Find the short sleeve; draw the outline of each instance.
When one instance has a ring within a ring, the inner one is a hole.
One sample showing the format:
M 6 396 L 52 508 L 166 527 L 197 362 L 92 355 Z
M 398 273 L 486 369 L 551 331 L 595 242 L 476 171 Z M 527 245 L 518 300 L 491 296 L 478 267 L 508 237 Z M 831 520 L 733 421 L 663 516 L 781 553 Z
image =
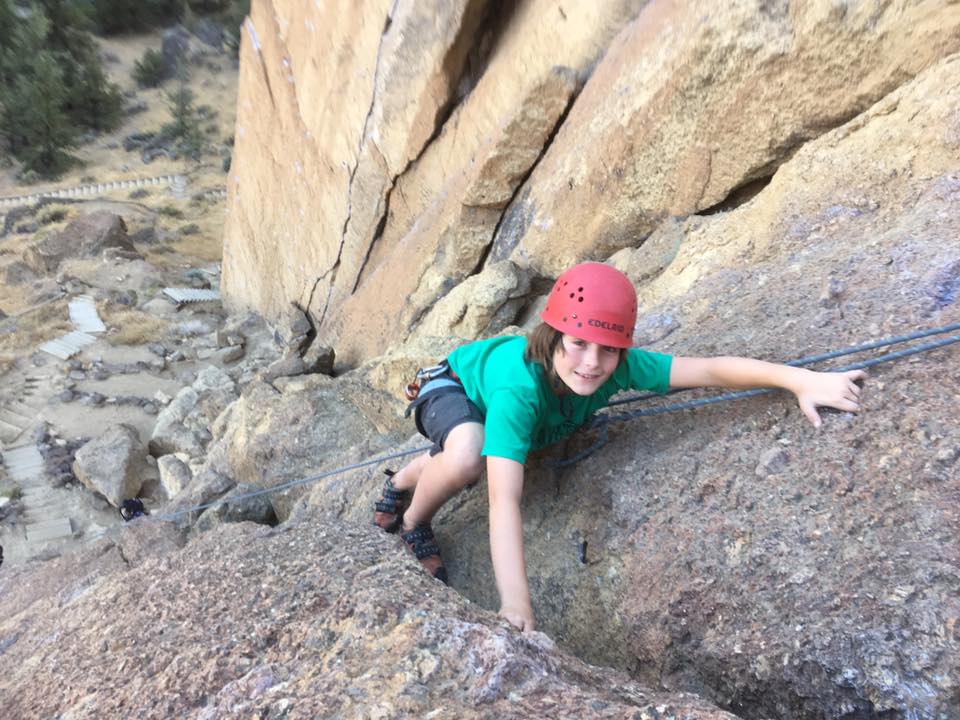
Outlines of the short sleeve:
M 531 446 L 531 440 L 538 416 L 535 406 L 527 399 L 517 393 L 504 389 L 494 393 L 488 400 L 485 421 L 485 440 L 481 455 L 486 456 L 503 457 L 523 464 Z
M 626 366 L 627 372 L 626 385 L 624 389 L 645 390 L 663 394 L 668 392 L 672 359 L 671 355 L 633 348 L 628 351 L 626 360 L 621 367 Z

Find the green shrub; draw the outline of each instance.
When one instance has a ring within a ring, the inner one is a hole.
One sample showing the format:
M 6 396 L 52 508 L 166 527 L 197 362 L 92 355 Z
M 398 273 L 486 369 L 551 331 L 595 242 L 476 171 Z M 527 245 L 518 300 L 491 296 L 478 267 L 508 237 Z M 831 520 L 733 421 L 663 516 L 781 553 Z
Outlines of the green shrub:
M 51 205 L 41 209 L 37 215 L 37 222 L 42 225 L 57 223 L 65 220 L 68 214 L 67 208 L 59 205 Z
M 18 485 L 5 485 L 0 487 L 0 497 L 5 497 L 13 501 L 19 500 L 22 496 L 22 488 Z
M 162 53 L 152 48 L 146 50 L 143 54 L 140 60 L 135 61 L 132 76 L 139 86 L 147 88 L 158 87 L 166 78 L 165 76 L 166 72 Z
M 165 216 L 175 218 L 183 218 L 183 212 L 179 209 L 171 205 L 164 205 L 157 208 L 157 212 Z
M 168 25 L 183 18 L 183 0 L 92 0 L 92 18 L 99 31 L 104 34 L 143 31 Z

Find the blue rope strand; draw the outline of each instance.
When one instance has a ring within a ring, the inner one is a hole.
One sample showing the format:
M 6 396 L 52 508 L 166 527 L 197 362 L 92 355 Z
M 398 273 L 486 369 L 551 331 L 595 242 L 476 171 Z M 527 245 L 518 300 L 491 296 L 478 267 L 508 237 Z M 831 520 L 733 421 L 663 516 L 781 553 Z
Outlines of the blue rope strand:
M 571 458 L 550 463 L 557 468 L 568 467 L 590 456 L 608 442 L 608 425 L 612 422 L 622 422 L 639 417 L 646 417 L 695 408 L 727 401 L 771 393 L 776 390 L 769 388 L 759 388 L 689 401 L 659 408 L 651 408 L 615 414 L 604 414 L 596 416 L 589 429 L 600 431 L 600 438 L 592 445 Z M 153 516 L 158 519 L 172 521 L 182 516 L 228 503 L 281 491 L 307 484 L 329 477 L 429 450 L 429 445 L 390 454 L 281 484 L 213 501 L 172 513 Z M 939 328 L 904 335 L 787 362 L 787 365 L 798 366 L 943 333 L 960 329 L 960 322 Z M 865 361 L 830 370 L 835 373 L 865 368 L 960 342 L 960 334 L 890 353 Z M 652 394 L 608 403 L 609 407 L 648 398 L 661 396 Z
M 551 464 L 557 468 L 568 467 L 588 457 L 607 443 L 609 435 L 607 425 L 612 422 L 624 422 L 635 418 L 652 416 L 696 408 L 718 403 L 772 393 L 777 390 L 772 388 L 758 388 L 703 398 L 656 408 L 649 408 L 613 414 L 598 414 L 588 430 L 599 430 L 601 435 L 591 446 L 570 458 L 557 461 Z M 912 355 L 946 346 L 960 341 L 960 334 L 889 353 L 871 359 L 828 370 L 832 372 L 843 372 L 859 369 L 864 369 Z M 869 349 L 873 349 L 953 330 L 960 329 L 960 324 L 954 324 L 932 331 L 926 331 L 859 346 L 792 361 L 784 364 L 795 366 L 803 365 L 824 359 L 830 359 Z M 608 407 L 657 396 L 653 394 L 629 399 L 615 403 L 608 403 Z
M 173 513 L 153 516 L 158 519 L 171 521 L 190 513 L 232 502 L 271 493 L 278 492 L 317 481 L 331 476 L 374 465 L 413 454 L 429 450 L 432 446 L 428 445 L 394 453 L 389 455 L 379 457 L 292 481 L 247 493 L 239 494 L 229 498 L 223 498 Z
M 808 356 L 785 362 L 788 366 L 803 366 L 843 356 L 866 351 L 936 335 L 960 330 L 960 323 L 954 323 L 945 326 L 882 339 L 820 354 Z M 608 402 L 607 406 L 611 407 L 663 396 L 655 393 L 643 393 Z M 670 395 L 689 391 L 689 388 L 677 388 L 663 395 Z

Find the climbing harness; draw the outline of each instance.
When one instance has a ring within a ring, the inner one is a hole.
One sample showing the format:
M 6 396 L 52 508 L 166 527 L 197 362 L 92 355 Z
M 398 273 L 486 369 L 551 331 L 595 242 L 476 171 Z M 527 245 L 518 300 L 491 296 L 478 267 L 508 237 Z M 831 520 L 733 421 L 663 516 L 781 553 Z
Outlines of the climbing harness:
M 410 402 L 403 416 L 408 419 L 413 412 L 418 431 L 426 438 L 429 434 L 422 423 L 422 418 L 418 408 L 428 400 L 437 396 L 454 392 L 464 393 L 461 382 L 446 360 L 437 365 L 418 370 L 416 378 L 419 382 L 415 382 L 408 385 L 405 395 Z
M 589 429 L 599 430 L 601 437 L 592 446 L 570 458 L 552 463 L 553 467 L 561 468 L 570 466 L 589 456 L 608 441 L 607 429 L 610 423 L 695 408 L 736 399 L 771 393 L 776 390 L 767 387 L 724 394 L 656 408 L 650 408 L 621 413 L 597 415 Z M 173 513 L 154 516 L 162 520 L 173 521 L 180 517 L 226 503 L 286 490 L 362 468 L 383 464 L 389 461 L 430 450 L 432 445 L 423 445 L 411 449 L 400 451 L 251 492 L 209 502 Z M 787 365 L 798 366 L 897 344 L 920 338 L 960 331 L 960 322 L 945 326 L 880 340 L 791 361 Z M 835 372 L 863 369 L 960 342 L 960 333 L 937 340 L 892 352 L 868 360 L 829 370 Z M 607 408 L 659 396 L 643 395 L 626 398 L 609 403 Z
M 404 390 L 404 394 L 407 400 L 412 403 L 418 398 L 422 387 L 431 381 L 444 375 L 450 374 L 450 367 L 445 359 L 439 364 L 418 370 L 414 381 L 408 384 Z M 407 417 L 410 411 L 408 408 Z

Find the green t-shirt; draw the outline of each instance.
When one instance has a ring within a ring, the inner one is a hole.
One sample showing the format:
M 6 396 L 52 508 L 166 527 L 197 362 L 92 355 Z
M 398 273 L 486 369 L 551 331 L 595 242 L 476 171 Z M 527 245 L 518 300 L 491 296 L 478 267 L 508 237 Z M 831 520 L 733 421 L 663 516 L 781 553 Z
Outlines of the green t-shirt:
M 526 337 L 505 336 L 471 343 L 457 348 L 448 358 L 450 366 L 460 379 L 468 396 L 485 415 L 485 442 L 481 455 L 509 458 L 523 464 L 529 451 L 545 447 L 571 434 L 574 430 L 587 422 L 596 411 L 604 407 L 611 396 L 622 390 L 648 390 L 664 394 L 668 390 L 672 356 L 633 348 L 610 377 L 592 396 L 581 396 L 571 393 L 558 398 L 550 388 L 543 367 L 538 363 L 525 361 Z

